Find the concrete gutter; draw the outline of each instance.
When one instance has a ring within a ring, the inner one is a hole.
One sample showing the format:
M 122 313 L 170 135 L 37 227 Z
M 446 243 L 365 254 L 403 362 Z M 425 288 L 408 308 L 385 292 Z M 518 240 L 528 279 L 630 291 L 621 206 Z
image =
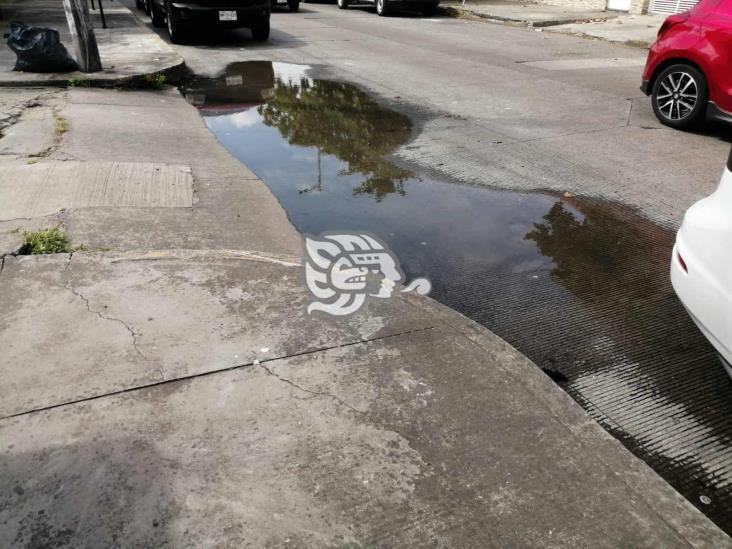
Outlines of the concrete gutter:
M 70 80 L 83 81 L 84 85 L 95 86 L 146 86 L 149 78 L 156 75 L 164 75 L 169 82 L 180 78 L 184 71 L 184 60 L 143 21 L 134 16 L 129 9 L 116 1 L 113 8 L 107 3 L 104 9 L 108 28 L 103 30 L 98 10 L 91 11 L 103 66 L 103 71 L 96 73 L 71 72 L 67 73 L 29 73 L 12 71 L 17 56 L 6 46 L 0 47 L 0 86 L 13 87 L 66 86 Z M 28 2 L 4 4 L 1 33 L 6 33 L 11 19 L 43 27 L 55 28 L 60 32 L 62 42 L 73 56 L 74 49 L 61 3 L 47 0 L 33 0 Z

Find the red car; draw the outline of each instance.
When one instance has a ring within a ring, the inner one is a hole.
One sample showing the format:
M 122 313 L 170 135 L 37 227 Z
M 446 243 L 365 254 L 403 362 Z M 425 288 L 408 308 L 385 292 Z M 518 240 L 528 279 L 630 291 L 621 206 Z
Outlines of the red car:
M 663 124 L 680 129 L 690 128 L 709 118 L 732 123 L 732 0 L 702 0 L 690 11 L 668 17 L 659 30 L 657 39 L 649 53 L 643 76 L 642 91 L 651 96 L 653 109 L 656 115 Z

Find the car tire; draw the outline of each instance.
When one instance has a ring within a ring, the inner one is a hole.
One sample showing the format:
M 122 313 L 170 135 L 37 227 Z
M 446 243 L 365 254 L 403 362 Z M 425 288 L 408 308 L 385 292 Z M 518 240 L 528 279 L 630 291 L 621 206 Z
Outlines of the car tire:
M 339 9 L 347 9 L 349 5 L 349 1 L 347 0 L 337 0 L 337 5 Z
M 434 15 L 437 9 L 438 5 L 439 4 L 428 4 L 421 7 L 421 11 L 422 15 L 426 17 L 430 17 Z
M 165 20 L 168 26 L 168 33 L 170 36 L 170 41 L 174 44 L 184 44 L 186 40 L 185 30 L 178 20 L 173 15 L 173 8 L 170 4 L 170 0 L 165 3 Z
M 663 70 L 655 80 L 651 94 L 651 100 L 654 113 L 662 124 L 678 129 L 690 129 L 699 125 L 705 118 L 708 100 L 708 85 L 706 79 L 701 71 L 692 65 L 682 63 L 672 65 Z
M 154 0 L 148 0 L 150 9 L 150 15 L 152 22 L 152 26 L 160 28 L 165 27 L 166 23 L 165 13 L 156 5 Z
M 174 16 L 173 9 L 170 0 L 166 1 L 166 20 L 168 32 L 172 43 L 177 44 L 184 44 L 186 41 L 186 30 L 180 22 Z
M 150 10 L 150 0 L 144 0 L 144 10 L 146 15 L 149 16 L 150 16 L 151 11 Z
M 291 13 L 292 12 L 297 12 L 299 9 L 300 1 L 298 0 L 288 0 L 288 7 Z
M 270 35 L 270 20 L 268 16 L 251 27 L 252 36 L 254 41 L 262 42 L 268 40 Z
M 388 0 L 376 0 L 376 13 L 380 16 L 388 16 L 391 12 Z

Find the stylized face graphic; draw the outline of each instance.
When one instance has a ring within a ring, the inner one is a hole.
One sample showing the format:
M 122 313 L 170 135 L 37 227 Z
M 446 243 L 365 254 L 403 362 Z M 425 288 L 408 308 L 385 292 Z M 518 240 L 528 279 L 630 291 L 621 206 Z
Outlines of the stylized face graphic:
M 402 281 L 403 275 L 399 270 L 394 259 L 391 254 L 385 251 L 376 252 L 353 254 L 351 258 L 355 265 L 358 265 L 360 270 L 366 268 L 367 272 L 365 279 L 371 283 L 366 287 L 370 296 L 387 298 L 391 295 L 396 283 Z
M 396 285 L 403 280 L 404 276 L 395 258 L 382 242 L 372 235 L 360 234 L 339 234 L 325 235 L 318 239 L 310 237 L 305 237 L 305 274 L 308 287 L 317 300 L 308 306 L 308 313 L 315 310 L 334 315 L 349 314 L 359 309 L 368 297 L 390 298 Z M 425 293 L 429 291 L 429 284 L 421 286 L 417 293 Z

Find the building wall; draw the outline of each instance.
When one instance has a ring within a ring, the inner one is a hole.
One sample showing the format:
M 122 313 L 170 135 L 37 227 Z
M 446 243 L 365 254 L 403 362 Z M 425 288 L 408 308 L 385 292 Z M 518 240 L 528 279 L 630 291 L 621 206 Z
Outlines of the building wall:
M 606 9 L 607 0 L 535 0 L 536 3 L 540 4 L 557 6 L 575 9 L 579 9 L 595 11 L 600 11 Z
M 639 14 L 644 14 L 648 13 L 649 3 L 650 5 L 650 0 L 631 0 L 631 6 L 630 13 L 638 15 Z

